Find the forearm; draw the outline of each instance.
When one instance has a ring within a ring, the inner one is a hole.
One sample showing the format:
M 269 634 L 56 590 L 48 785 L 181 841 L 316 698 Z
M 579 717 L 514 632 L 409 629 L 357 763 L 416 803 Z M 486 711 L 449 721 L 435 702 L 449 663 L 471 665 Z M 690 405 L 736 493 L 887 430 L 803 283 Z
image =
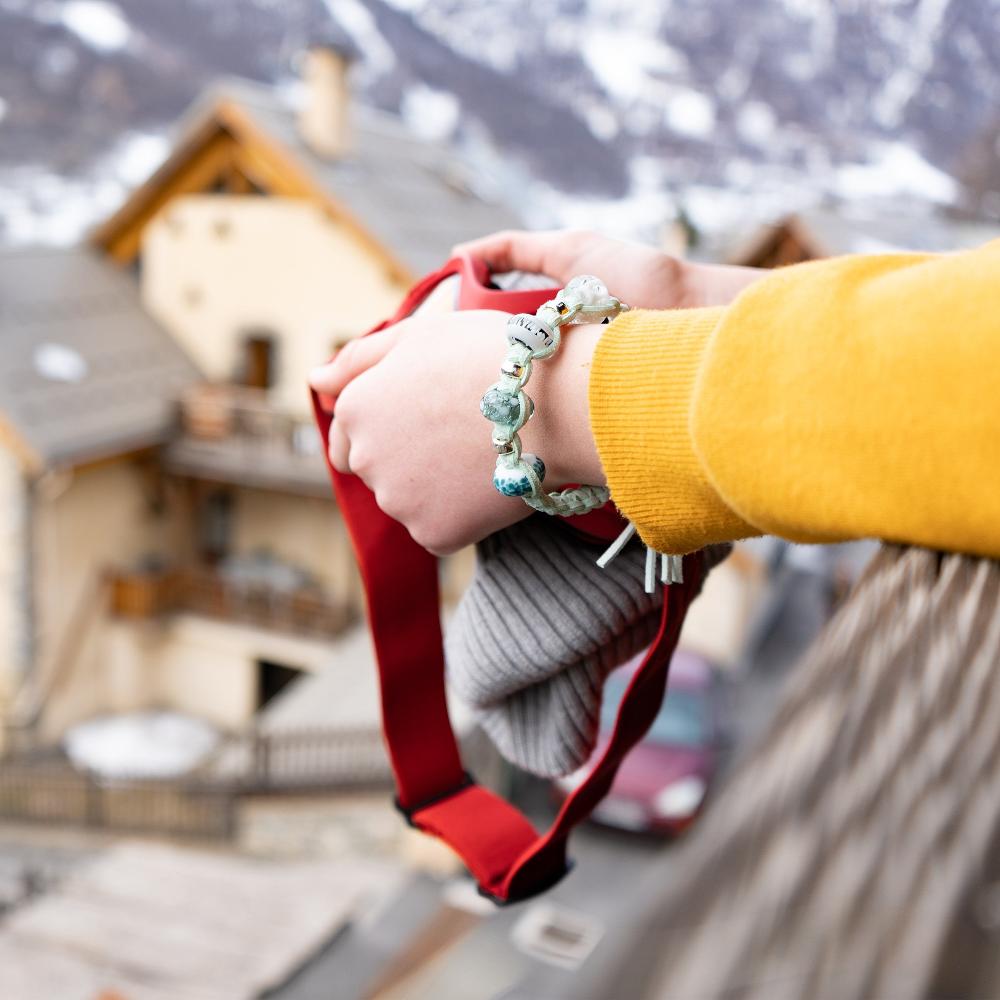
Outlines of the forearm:
M 783 269 L 749 287 L 729 309 L 627 314 L 609 328 L 596 350 L 590 386 L 592 427 L 613 497 L 650 543 L 663 551 L 685 551 L 708 542 L 766 531 L 797 540 L 822 541 L 871 536 L 1000 557 L 1000 367 L 996 363 L 1000 326 L 996 309 L 1000 243 L 976 251 L 936 258 L 902 255 L 877 258 L 848 258 Z
M 682 262 L 682 280 L 684 291 L 678 306 L 689 308 L 707 306 L 728 305 L 747 287 L 770 273 L 767 269 L 748 267 Z

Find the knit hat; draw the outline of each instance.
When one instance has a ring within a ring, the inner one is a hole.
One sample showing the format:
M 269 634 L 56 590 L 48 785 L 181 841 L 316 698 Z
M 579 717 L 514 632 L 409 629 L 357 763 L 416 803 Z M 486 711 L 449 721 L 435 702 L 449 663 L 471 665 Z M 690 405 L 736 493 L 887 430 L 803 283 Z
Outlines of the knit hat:
M 597 743 L 604 679 L 616 667 L 647 647 L 658 632 L 663 600 L 663 586 L 645 592 L 645 546 L 635 538 L 604 570 L 595 564 L 606 545 L 588 544 L 551 516 L 535 515 L 478 543 L 475 577 L 460 601 L 444 639 L 448 677 L 457 695 L 475 710 L 481 724 L 502 755 L 522 769 L 546 777 L 568 774 L 585 763 Z M 705 569 L 728 555 L 729 546 L 713 546 Z

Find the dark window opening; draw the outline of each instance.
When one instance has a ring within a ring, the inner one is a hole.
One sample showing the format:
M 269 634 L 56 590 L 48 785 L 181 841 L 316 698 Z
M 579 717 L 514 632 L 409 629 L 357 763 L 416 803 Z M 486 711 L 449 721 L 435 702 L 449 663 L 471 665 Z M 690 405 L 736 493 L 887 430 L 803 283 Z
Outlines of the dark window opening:
M 261 709 L 286 687 L 304 673 L 301 669 L 266 660 L 257 660 L 257 699 L 256 710 Z
M 274 336 L 264 331 L 252 331 L 245 336 L 243 344 L 243 355 L 238 380 L 241 384 L 255 388 L 266 389 L 271 387 L 275 380 L 275 363 L 276 341 Z
M 203 561 L 209 565 L 214 565 L 220 561 L 228 554 L 230 547 L 233 516 L 233 494 L 226 490 L 214 490 L 201 500 L 199 507 L 198 528 L 200 554 Z

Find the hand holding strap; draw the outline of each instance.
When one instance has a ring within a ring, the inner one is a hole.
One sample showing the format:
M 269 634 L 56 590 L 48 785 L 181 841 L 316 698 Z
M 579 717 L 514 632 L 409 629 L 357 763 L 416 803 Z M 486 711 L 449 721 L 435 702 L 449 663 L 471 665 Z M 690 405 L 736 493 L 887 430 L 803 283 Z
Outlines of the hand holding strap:
M 622 759 L 652 725 L 664 695 L 669 664 L 689 604 L 701 583 L 701 556 L 687 557 L 683 583 L 668 588 L 658 634 L 640 668 L 634 675 L 620 707 L 611 740 L 584 782 L 567 798 L 550 830 L 540 835 L 524 815 L 493 792 L 476 784 L 463 767 L 447 712 L 436 558 L 415 543 L 404 527 L 384 513 L 360 478 L 336 471 L 326 458 L 332 482 L 362 573 L 379 672 L 384 735 L 396 783 L 398 806 L 412 826 L 440 838 L 458 853 L 478 883 L 482 893 L 500 904 L 528 898 L 557 882 L 567 870 L 566 848 L 569 832 L 606 796 Z M 490 286 L 484 264 L 457 258 L 416 285 L 393 318 L 375 329 L 381 329 L 410 315 L 446 277 L 461 277 L 457 308 L 488 308 L 511 312 L 532 312 L 553 295 L 553 290 L 503 291 Z M 611 540 L 625 524 L 610 505 L 573 519 L 571 527 L 592 540 Z M 314 392 L 311 400 L 323 442 L 329 441 L 331 406 Z

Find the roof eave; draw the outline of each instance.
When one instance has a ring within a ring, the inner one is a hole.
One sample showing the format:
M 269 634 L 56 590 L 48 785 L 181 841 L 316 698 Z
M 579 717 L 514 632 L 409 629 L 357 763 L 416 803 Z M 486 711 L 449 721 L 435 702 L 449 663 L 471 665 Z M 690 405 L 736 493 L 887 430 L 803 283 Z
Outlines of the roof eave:
M 89 231 L 86 238 L 93 245 L 123 262 L 128 262 L 134 253 L 114 253 L 130 228 L 141 224 L 142 218 L 155 216 L 164 192 L 188 164 L 214 140 L 221 136 L 230 136 L 236 144 L 236 158 L 249 145 L 265 152 L 279 172 L 290 180 L 288 190 L 275 193 L 310 198 L 319 204 L 383 260 L 392 278 L 403 284 L 411 284 L 416 277 L 411 268 L 380 240 L 327 189 L 298 157 L 255 120 L 251 111 L 234 98 L 222 94 L 213 98 L 201 112 L 195 110 L 191 124 L 182 130 L 170 154 L 146 181 L 142 183 L 110 217 Z

